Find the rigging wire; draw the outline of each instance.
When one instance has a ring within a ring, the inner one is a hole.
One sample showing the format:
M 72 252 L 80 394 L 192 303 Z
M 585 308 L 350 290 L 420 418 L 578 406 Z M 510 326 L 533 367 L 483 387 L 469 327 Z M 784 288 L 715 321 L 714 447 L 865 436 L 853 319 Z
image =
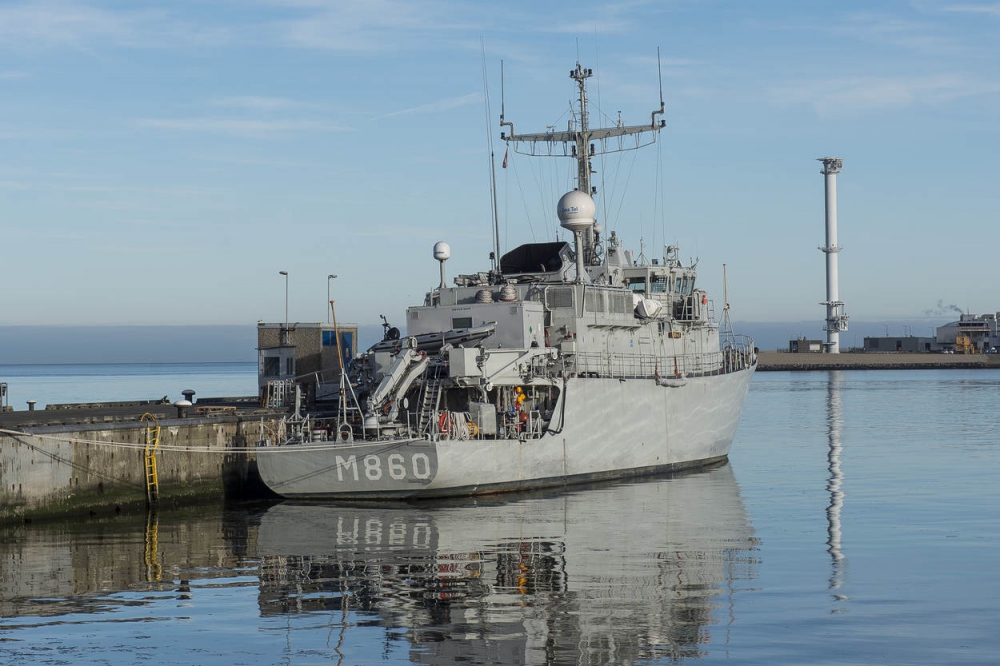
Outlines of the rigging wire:
M 608 224 L 608 201 L 605 195 L 605 191 L 606 184 L 605 180 L 606 166 L 606 158 L 607 154 L 603 149 L 600 156 L 601 164 L 601 192 L 600 192 L 603 211 L 603 219 L 605 224 Z M 596 78 L 598 103 L 597 104 L 599 114 L 607 117 L 603 110 L 601 99 L 601 71 L 599 57 L 599 50 L 597 41 L 598 37 L 597 29 L 595 26 L 595 63 L 598 73 Z
M 661 244 L 666 247 L 666 227 L 665 220 L 666 216 L 665 211 L 666 206 L 665 195 L 665 172 L 663 166 L 663 141 L 657 141 L 657 185 L 659 189 L 660 220 L 661 232 Z M 661 110 L 665 109 L 663 94 L 662 72 L 660 54 L 660 50 L 657 46 L 658 75 L 660 100 L 660 106 Z M 656 210 L 654 205 L 654 215 Z
M 491 223 L 494 248 L 494 256 L 492 269 L 496 269 L 499 256 L 498 228 L 499 224 L 497 209 L 497 202 L 494 147 L 491 126 L 491 112 L 485 48 L 485 40 L 481 36 L 482 64 L 482 71 L 484 91 L 484 101 L 486 126 L 490 167 L 490 199 L 492 210 Z
M 624 192 L 627 190 L 630 183 L 634 167 L 636 162 L 638 151 L 632 151 L 633 158 L 623 187 L 623 193 L 616 215 L 616 224 L 621 215 L 621 211 L 625 200 Z
M 531 232 L 533 241 L 536 240 L 536 237 L 531 216 L 530 209 L 527 203 L 517 167 L 516 161 L 512 159 L 508 162 L 513 172 L 518 189 L 525 212 L 525 216 Z M 505 192 L 508 188 L 505 182 Z

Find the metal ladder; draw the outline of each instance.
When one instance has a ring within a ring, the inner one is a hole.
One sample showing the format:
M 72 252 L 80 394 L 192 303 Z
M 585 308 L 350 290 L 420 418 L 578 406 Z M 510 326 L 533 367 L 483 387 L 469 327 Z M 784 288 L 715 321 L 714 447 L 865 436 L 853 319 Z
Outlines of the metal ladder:
M 147 582 L 160 582 L 162 577 L 162 565 L 159 560 L 158 537 L 158 516 L 155 508 L 151 508 L 147 513 L 147 520 L 144 544 L 144 561 L 146 568 L 146 578 Z
M 425 433 L 437 409 L 442 389 L 441 379 L 435 377 L 426 380 L 424 387 L 419 417 L 418 428 L 418 432 Z
M 155 416 L 149 413 L 144 413 L 140 420 L 147 422 L 145 434 L 144 463 L 147 497 L 147 502 L 150 508 L 155 509 L 158 505 L 158 481 L 156 451 L 160 442 L 160 427 Z

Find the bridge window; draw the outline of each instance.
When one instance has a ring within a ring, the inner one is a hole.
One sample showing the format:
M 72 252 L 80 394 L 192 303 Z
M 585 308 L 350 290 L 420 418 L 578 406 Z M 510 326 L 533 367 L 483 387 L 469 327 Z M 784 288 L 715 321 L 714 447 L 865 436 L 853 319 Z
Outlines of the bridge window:
M 680 277 L 676 279 L 675 288 L 676 292 L 682 295 L 691 295 L 694 290 L 695 283 L 693 279 L 688 277 Z
M 646 293 L 646 277 L 635 277 L 633 278 L 627 278 L 626 285 L 629 290 L 635 293 Z

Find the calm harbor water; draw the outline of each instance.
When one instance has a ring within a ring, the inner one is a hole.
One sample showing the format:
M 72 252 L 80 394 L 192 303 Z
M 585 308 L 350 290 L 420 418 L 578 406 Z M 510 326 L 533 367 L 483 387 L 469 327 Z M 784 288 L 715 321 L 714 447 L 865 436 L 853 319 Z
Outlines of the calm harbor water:
M 23 664 L 372 664 L 608 664 L 692 662 L 758 664 L 993 664 L 1000 654 L 1000 573 L 996 565 L 1000 534 L 997 482 L 1000 477 L 1000 372 L 947 370 L 760 373 L 754 380 L 729 464 L 699 473 L 485 500 L 386 505 L 276 503 L 194 509 L 106 521 L 12 527 L 0 530 L 0 663 Z
M 191 389 L 197 392 L 196 397 L 223 397 L 257 395 L 257 363 L 161 363 L 156 364 L 92 364 L 0 365 L 0 382 L 8 383 L 8 403 L 17 410 L 26 410 L 26 400 L 36 400 L 36 409 L 44 409 L 47 404 L 81 403 L 105 401 L 140 400 L 157 400 L 166 395 L 172 402 L 182 398 L 181 391 Z

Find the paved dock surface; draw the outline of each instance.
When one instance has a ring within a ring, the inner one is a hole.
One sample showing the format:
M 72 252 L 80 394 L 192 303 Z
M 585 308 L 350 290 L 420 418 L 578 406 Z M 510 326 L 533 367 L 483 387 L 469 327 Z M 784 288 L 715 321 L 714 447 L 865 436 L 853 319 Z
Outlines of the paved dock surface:
M 1000 369 L 1000 354 L 969 354 L 903 353 L 842 353 L 838 354 L 796 353 L 773 351 L 760 351 L 758 355 L 758 371 L 789 371 L 847 369 L 934 369 L 957 368 L 993 368 Z
M 8 412 L 0 412 L 0 428 L 16 429 L 30 427 L 133 422 L 138 421 L 144 413 L 150 413 L 159 420 L 174 419 L 178 417 L 178 409 L 169 402 L 151 401 L 127 401 L 103 403 L 85 403 L 70 405 L 53 405 L 48 408 L 33 411 L 23 410 Z M 232 415 L 246 416 L 251 415 L 274 415 L 276 410 L 261 409 L 255 397 L 239 398 L 206 399 L 186 408 L 186 418 Z

